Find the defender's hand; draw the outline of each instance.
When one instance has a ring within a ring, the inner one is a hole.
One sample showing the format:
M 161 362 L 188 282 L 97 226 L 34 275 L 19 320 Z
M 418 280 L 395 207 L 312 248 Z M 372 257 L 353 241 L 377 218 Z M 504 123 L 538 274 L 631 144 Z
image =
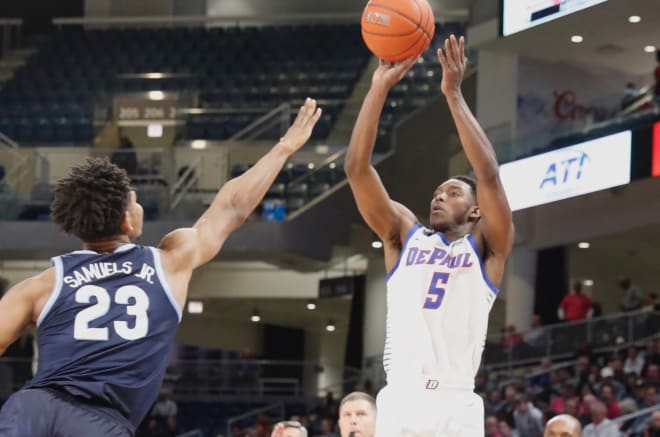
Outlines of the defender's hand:
M 310 138 L 313 128 L 321 117 L 322 112 L 321 108 L 316 108 L 316 99 L 307 98 L 301 107 L 295 120 L 286 133 L 280 140 L 280 145 L 286 149 L 289 153 L 293 153 L 301 148 Z

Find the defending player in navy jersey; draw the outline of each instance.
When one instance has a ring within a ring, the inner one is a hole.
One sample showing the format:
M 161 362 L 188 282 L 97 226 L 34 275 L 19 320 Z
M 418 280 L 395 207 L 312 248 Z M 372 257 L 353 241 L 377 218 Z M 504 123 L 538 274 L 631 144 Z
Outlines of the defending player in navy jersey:
M 132 243 L 142 233 L 143 211 L 124 171 L 103 159 L 91 159 L 57 182 L 51 207 L 53 220 L 63 231 L 82 239 L 84 249 L 51 259 L 53 267 L 10 288 L 0 302 L 0 356 L 26 327 L 36 323 L 39 349 L 38 373 L 24 388 L 10 397 L 0 412 L 0 436 L 7 437 L 131 436 L 156 399 L 184 305 L 192 272 L 215 257 L 230 234 L 243 223 L 261 200 L 288 158 L 306 143 L 321 114 L 314 100 L 308 98 L 284 137 L 248 171 L 224 184 L 207 210 L 192 227 L 177 229 L 164 237 L 157 248 L 140 246 Z
M 514 234 L 512 215 L 499 177 L 497 159 L 492 146 L 462 96 L 461 85 L 466 65 L 463 38 L 457 39 L 452 35 L 437 53 L 443 71 L 441 87 L 457 129 L 465 153 L 474 170 L 476 180 L 463 176 L 451 178 L 440 184 L 430 195 L 430 230 L 420 226 L 410 210 L 390 198 L 371 162 L 381 111 L 389 91 L 415 63 L 415 58 L 396 65 L 382 62 L 373 75 L 371 87 L 365 99 L 354 128 L 345 162 L 345 169 L 361 215 L 383 242 L 387 276 L 387 323 L 384 362 L 388 384 L 378 395 L 378 417 L 376 431 L 378 437 L 414 436 L 418 437 L 483 436 L 483 402 L 474 392 L 474 378 L 478 369 L 487 331 L 488 316 L 503 276 L 505 261 L 511 250 Z

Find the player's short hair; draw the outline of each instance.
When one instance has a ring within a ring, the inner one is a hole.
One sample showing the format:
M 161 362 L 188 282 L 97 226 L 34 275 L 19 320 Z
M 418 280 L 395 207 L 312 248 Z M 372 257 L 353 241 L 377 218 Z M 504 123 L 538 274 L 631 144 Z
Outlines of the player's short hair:
M 68 176 L 63 177 L 56 182 L 53 192 L 53 199 L 50 206 L 53 222 L 64 232 L 77 237 L 84 241 L 96 241 L 121 234 L 121 225 L 128 203 L 129 193 L 132 189 L 129 178 L 125 171 L 110 162 L 105 158 L 88 158 L 86 163 L 73 167 Z
M 350 393 L 343 398 L 340 403 L 339 409 L 341 410 L 342 407 L 345 403 L 358 400 L 362 400 L 366 401 L 370 404 L 374 411 L 378 410 L 377 409 L 376 402 L 374 398 L 369 394 L 364 392 L 355 391 Z
M 466 175 L 456 175 L 449 178 L 451 179 L 455 179 L 463 182 L 470 186 L 472 194 L 474 195 L 476 201 L 477 187 L 477 183 L 476 179 L 470 176 Z

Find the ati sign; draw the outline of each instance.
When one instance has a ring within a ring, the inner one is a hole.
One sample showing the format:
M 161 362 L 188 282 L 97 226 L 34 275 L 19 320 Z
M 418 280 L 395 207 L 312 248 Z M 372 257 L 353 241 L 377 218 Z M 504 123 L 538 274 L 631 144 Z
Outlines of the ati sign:
M 500 166 L 500 176 L 512 210 L 518 210 L 585 194 L 629 183 L 631 162 L 631 131 L 625 131 L 572 146 L 509 163 Z

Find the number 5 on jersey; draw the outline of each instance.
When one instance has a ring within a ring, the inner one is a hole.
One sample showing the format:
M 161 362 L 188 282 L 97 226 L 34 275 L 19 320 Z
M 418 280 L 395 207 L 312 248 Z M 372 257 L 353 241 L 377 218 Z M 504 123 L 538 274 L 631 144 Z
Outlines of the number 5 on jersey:
M 435 272 L 432 277 L 426 299 L 423 306 L 424 309 L 430 309 L 434 310 L 440 307 L 444 298 L 445 290 L 446 289 L 441 286 L 447 284 L 449 277 L 449 273 L 445 272 Z

